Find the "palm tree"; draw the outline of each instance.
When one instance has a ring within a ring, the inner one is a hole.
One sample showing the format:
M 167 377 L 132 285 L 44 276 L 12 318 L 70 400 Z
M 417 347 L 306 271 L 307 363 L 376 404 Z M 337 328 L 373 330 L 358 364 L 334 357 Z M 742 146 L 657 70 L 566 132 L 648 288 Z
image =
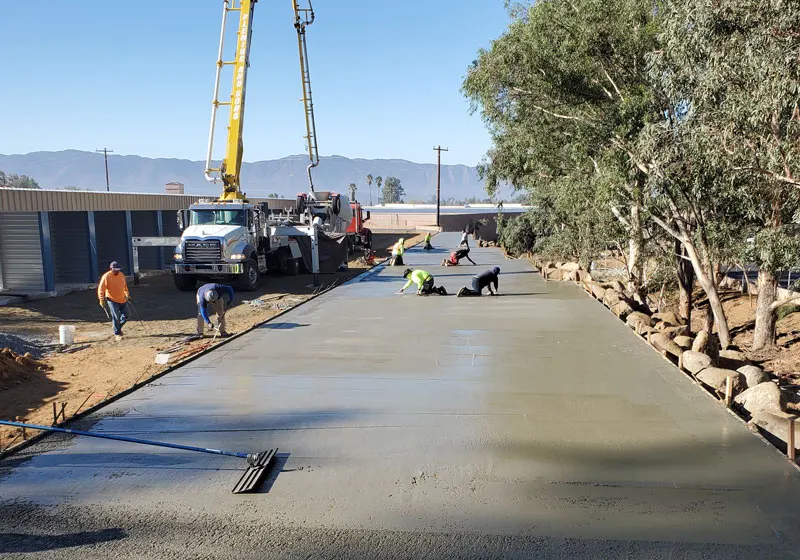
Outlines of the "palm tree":
M 377 176 L 375 179 L 375 181 L 379 195 L 380 197 L 381 191 L 381 186 L 383 182 L 383 178 L 381 176 Z
M 348 188 L 349 188 L 350 198 L 351 202 L 356 200 L 356 194 L 357 188 L 355 183 L 350 183 Z
M 369 194 L 370 206 L 372 205 L 371 188 L 371 186 L 373 182 L 373 176 L 369 173 L 366 177 L 366 181 L 368 185 L 369 189 Z

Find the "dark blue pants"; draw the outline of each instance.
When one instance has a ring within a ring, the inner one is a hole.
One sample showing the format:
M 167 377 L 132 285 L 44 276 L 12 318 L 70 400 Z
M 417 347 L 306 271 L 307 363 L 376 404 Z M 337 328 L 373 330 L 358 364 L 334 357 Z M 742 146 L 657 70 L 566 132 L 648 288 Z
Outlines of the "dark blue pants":
M 122 328 L 127 321 L 127 303 L 120 304 L 109 299 L 107 303 L 111 316 L 114 333 L 116 335 L 122 335 Z

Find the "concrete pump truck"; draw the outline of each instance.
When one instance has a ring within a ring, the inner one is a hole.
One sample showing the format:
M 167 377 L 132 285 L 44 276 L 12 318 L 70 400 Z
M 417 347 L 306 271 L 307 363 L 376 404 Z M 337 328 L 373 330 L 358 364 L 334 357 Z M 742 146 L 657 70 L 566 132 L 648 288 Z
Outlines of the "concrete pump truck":
M 223 183 L 223 192 L 219 199 L 192 204 L 189 208 L 178 212 L 178 222 L 182 233 L 180 244 L 174 250 L 174 281 L 177 288 L 186 291 L 194 290 L 199 280 L 233 279 L 240 290 L 251 291 L 259 286 L 260 276 L 270 270 L 296 275 L 301 268 L 310 268 L 316 285 L 319 281 L 319 235 L 336 235 L 345 233 L 352 217 L 350 204 L 346 197 L 332 192 L 315 192 L 310 170 L 319 163 L 304 28 L 314 20 L 314 13 L 309 0 L 308 8 L 301 8 L 296 0 L 292 0 L 298 39 L 309 156 L 311 160 L 308 170 L 310 195 L 298 195 L 296 206 L 291 213 L 273 213 L 266 202 L 252 203 L 239 186 L 243 149 L 242 140 L 246 85 L 254 8 L 257 0 L 224 0 L 205 174 L 206 180 Z M 223 158 L 217 167 L 212 164 L 217 111 L 220 106 L 229 106 L 227 139 Z M 222 61 L 227 17 L 229 12 L 238 12 L 239 18 L 235 56 L 233 62 Z M 223 66 L 233 66 L 233 83 L 229 101 L 219 101 L 220 78 Z M 299 243 L 302 238 L 310 238 L 311 243 Z

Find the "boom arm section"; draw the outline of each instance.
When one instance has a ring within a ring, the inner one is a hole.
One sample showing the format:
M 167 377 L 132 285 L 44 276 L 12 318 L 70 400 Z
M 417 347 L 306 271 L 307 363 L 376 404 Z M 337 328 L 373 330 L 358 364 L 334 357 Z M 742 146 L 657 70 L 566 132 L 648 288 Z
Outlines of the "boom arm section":
M 240 188 L 240 174 L 243 151 L 242 139 L 247 71 L 249 67 L 249 56 L 252 33 L 252 21 L 255 3 L 259 0 L 229 0 L 224 0 L 217 67 L 205 175 L 207 180 L 214 182 L 221 180 L 223 184 L 223 193 L 219 200 L 247 200 Z M 229 106 L 229 120 L 225 153 L 219 167 L 212 167 L 212 156 L 216 123 L 216 114 L 218 106 Z M 239 11 L 239 17 L 235 60 L 228 62 L 223 61 L 223 51 L 226 27 L 227 13 Z M 229 102 L 219 102 L 219 90 L 221 70 L 226 65 L 233 65 L 233 81 Z
M 310 191 L 314 192 L 313 180 L 311 170 L 319 164 L 319 160 L 311 86 L 305 31 L 306 27 L 314 22 L 314 11 L 310 0 L 308 0 L 308 8 L 299 8 L 299 0 L 292 0 L 295 19 L 294 25 L 297 31 L 303 96 L 307 133 L 305 137 L 307 141 L 307 147 L 310 163 L 307 169 Z

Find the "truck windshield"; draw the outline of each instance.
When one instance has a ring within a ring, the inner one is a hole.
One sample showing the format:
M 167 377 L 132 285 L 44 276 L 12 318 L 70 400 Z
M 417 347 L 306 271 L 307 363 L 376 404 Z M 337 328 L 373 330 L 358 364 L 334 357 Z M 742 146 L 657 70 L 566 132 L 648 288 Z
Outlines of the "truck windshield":
M 244 220 L 244 212 L 241 210 L 210 210 L 192 210 L 190 214 L 190 225 L 234 225 L 241 226 L 245 225 Z

